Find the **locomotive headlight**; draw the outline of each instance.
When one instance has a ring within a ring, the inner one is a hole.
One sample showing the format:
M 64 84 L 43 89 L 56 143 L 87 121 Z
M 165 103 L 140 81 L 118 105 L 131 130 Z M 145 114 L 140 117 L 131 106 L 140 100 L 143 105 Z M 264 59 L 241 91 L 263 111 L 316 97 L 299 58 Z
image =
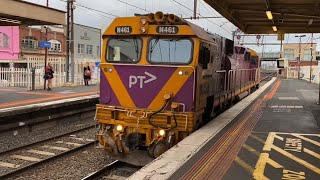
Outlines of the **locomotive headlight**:
M 144 25 L 147 23 L 147 20 L 142 18 L 141 20 L 141 24 Z
M 117 125 L 116 129 L 118 130 L 116 131 L 122 131 L 123 127 L 122 125 Z
M 147 30 L 145 26 L 141 26 L 141 31 L 142 33 L 146 33 L 147 31 Z
M 181 71 L 178 72 L 179 75 L 183 75 L 183 72 Z
M 165 134 L 165 130 L 161 129 L 159 132 L 160 137 L 161 136 L 164 136 Z

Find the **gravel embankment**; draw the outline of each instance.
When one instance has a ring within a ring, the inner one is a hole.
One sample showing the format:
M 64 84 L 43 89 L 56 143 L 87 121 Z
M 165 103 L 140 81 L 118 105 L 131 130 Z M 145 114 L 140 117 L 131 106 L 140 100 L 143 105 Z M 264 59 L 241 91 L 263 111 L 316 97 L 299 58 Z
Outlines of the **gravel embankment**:
M 6 162 L 14 164 L 20 167 L 20 168 L 34 163 L 32 162 L 21 160 L 16 158 L 12 158 L 12 155 L 16 155 L 29 156 L 34 158 L 45 159 L 46 159 L 51 156 L 37 154 L 28 152 L 28 151 L 32 149 L 38 151 L 44 151 L 52 153 L 54 153 L 57 155 L 64 152 L 64 150 L 63 150 L 52 149 L 44 146 L 56 146 L 58 147 L 72 149 L 77 148 L 78 145 L 71 144 L 67 144 L 64 142 L 67 142 L 79 144 L 86 144 L 94 141 L 96 132 L 95 128 L 91 128 L 86 130 L 75 133 L 74 134 L 65 136 L 40 143 L 33 146 L 8 153 L 6 153 L 0 156 L 0 161 L 2 162 Z M 0 168 L 0 176 L 13 170 L 15 169 L 7 168 Z M 75 138 L 79 138 L 80 139 L 75 139 Z
M 46 139 L 54 137 L 63 134 L 87 127 L 91 125 L 94 125 L 95 123 L 93 119 L 89 118 L 90 119 L 86 119 L 68 123 L 59 125 L 49 128 L 41 130 L 35 130 L 31 132 L 30 133 L 28 128 L 23 128 L 17 131 L 10 132 L 0 133 L 0 153 L 9 150 L 27 145 L 33 143 Z
M 39 167 L 36 169 L 29 171 L 12 179 L 23 180 L 42 180 L 46 179 L 55 180 L 74 180 L 81 179 L 85 177 L 89 174 L 100 169 L 105 165 L 110 163 L 114 160 L 107 155 L 102 149 L 93 146 L 89 146 L 81 151 L 73 153 L 67 156 L 68 157 L 61 158 Z

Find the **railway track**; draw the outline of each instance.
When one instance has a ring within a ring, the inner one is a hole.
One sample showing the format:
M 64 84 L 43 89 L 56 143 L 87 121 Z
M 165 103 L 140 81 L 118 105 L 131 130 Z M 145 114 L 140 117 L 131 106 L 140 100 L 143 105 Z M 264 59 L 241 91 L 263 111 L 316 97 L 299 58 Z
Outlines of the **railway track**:
M 140 166 L 136 166 L 123 162 L 116 160 L 111 163 L 105 166 L 99 170 L 92 173 L 82 179 L 83 180 L 95 180 L 99 179 L 114 180 L 123 180 L 127 178 L 131 175 L 137 171 L 141 168 Z
M 276 77 L 277 76 L 277 72 L 272 72 L 274 73 L 262 73 L 261 76 L 262 76 L 261 81 L 265 81 L 269 80 L 273 77 Z
M 85 128 L 67 133 L 24 146 L 10 150 L 0 153 L 0 179 L 6 179 L 12 177 L 43 164 L 47 163 L 50 161 L 60 158 L 69 154 L 73 152 L 78 151 L 95 143 L 96 143 L 96 140 L 92 139 L 90 135 L 94 134 L 95 128 L 94 126 L 90 126 Z

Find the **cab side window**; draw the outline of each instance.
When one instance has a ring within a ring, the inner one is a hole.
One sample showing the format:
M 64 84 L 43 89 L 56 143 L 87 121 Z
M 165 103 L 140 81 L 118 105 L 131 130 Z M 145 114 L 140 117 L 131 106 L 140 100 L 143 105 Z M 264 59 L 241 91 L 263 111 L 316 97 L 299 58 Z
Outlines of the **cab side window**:
M 205 45 L 203 44 L 201 44 L 199 54 L 199 65 L 202 66 L 203 69 L 207 69 L 208 67 L 208 63 L 210 63 L 211 56 L 210 53 L 211 55 L 209 48 L 205 47 Z
M 249 52 L 245 52 L 244 59 L 246 61 L 250 61 L 250 53 Z

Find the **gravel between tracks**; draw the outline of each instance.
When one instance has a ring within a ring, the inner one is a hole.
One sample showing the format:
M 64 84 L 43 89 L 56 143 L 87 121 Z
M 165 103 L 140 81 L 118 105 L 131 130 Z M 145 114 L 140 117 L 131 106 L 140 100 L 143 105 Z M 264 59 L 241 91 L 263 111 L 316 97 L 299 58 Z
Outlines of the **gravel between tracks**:
M 17 131 L 1 133 L 0 136 L 0 152 L 3 152 L 12 149 L 20 147 L 46 139 L 57 136 L 63 134 L 86 127 L 96 124 L 95 123 L 92 117 L 87 119 L 85 119 L 68 123 L 64 124 L 60 124 L 54 127 L 49 128 L 40 130 L 35 130 L 29 133 L 29 129 L 27 127 L 19 130 Z
M 13 178 L 13 179 L 24 180 L 42 180 L 46 179 L 55 180 L 61 179 L 68 180 L 73 180 L 80 179 L 87 176 L 89 174 L 100 169 L 105 165 L 110 163 L 114 160 L 109 157 L 103 150 L 99 148 L 95 148 L 94 146 L 90 146 L 80 151 L 78 151 L 69 155 L 69 156 L 53 161 L 28 172 L 24 173 L 19 176 Z

